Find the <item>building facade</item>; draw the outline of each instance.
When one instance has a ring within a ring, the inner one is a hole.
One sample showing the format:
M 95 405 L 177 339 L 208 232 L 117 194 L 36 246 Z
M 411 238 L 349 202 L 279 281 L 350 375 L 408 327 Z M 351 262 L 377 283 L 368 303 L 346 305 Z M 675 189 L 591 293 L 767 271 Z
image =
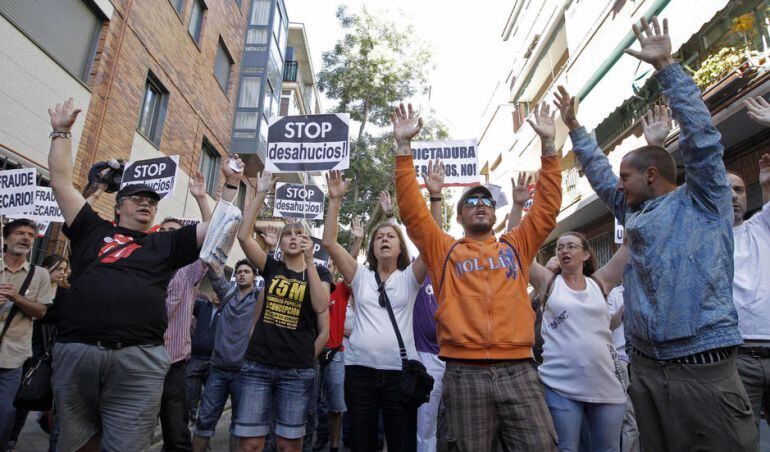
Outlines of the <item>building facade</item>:
M 770 19 L 767 0 L 710 0 L 699 2 L 696 8 L 687 0 L 644 0 L 621 2 L 606 0 L 550 0 L 534 2 L 516 0 L 500 37 L 506 43 L 506 57 L 512 62 L 509 73 L 502 74 L 482 120 L 479 146 L 488 179 L 509 189 L 512 172 L 536 170 L 539 165 L 539 139 L 525 120 L 539 101 L 551 102 L 556 87 L 563 84 L 579 101 L 578 120 L 595 135 L 617 172 L 621 158 L 630 151 L 645 144 L 640 119 L 651 106 L 663 100 L 651 67 L 622 52 L 626 48 L 638 45 L 630 27 L 644 17 L 658 16 L 669 20 L 673 52 L 701 86 L 704 99 L 712 112 L 715 124 L 722 133 L 726 166 L 743 174 L 749 187 L 749 209 L 757 209 L 761 204 L 757 160 L 768 148 L 768 132 L 747 118 L 741 101 L 749 96 L 768 96 L 770 85 L 767 61 Z M 544 257 L 553 253 L 553 242 L 560 233 L 575 230 L 586 233 L 601 263 L 609 259 L 616 247 L 613 240 L 614 219 L 592 190 L 574 157 L 566 128 L 557 121 L 557 146 L 562 149 L 563 203 L 558 226 L 541 252 Z M 669 150 L 680 165 L 680 180 L 684 176 L 677 141 L 678 130 L 674 129 L 667 142 Z M 507 212 L 498 212 L 498 218 L 504 218 Z

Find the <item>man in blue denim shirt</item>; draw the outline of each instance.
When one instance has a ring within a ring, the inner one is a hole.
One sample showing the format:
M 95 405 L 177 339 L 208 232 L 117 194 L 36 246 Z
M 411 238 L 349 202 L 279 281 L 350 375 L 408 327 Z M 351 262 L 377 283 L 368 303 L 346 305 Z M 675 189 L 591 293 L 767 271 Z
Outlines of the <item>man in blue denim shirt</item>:
M 680 148 L 684 161 L 686 183 L 677 188 L 675 161 L 663 147 L 647 146 L 629 152 L 621 161 L 619 178 L 613 174 L 610 163 L 594 139 L 576 120 L 573 99 L 562 86 L 556 102 L 569 129 L 575 152 L 592 187 L 616 217 L 625 224 L 632 252 L 631 260 L 624 273 L 625 327 L 632 347 L 631 364 L 633 371 L 630 393 L 636 412 L 643 450 L 757 450 L 757 435 L 748 398 L 736 370 L 735 347 L 742 343 L 732 296 L 733 261 L 732 196 L 724 164 L 720 133 L 712 126 L 710 113 L 702 101 L 699 89 L 672 57 L 667 21 L 661 27 L 654 16 L 651 24 L 642 18 L 641 31 L 635 24 L 633 28 L 642 50 L 625 50 L 631 55 L 654 66 L 658 80 L 680 125 Z

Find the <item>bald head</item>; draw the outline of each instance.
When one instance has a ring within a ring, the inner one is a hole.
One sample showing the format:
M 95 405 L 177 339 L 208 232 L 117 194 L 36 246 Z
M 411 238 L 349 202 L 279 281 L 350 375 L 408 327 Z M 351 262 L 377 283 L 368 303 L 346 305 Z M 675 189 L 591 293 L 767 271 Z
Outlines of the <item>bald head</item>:
M 645 172 L 648 168 L 652 167 L 656 168 L 659 176 L 664 180 L 672 184 L 676 184 L 677 173 L 675 161 L 665 148 L 658 146 L 651 145 L 636 149 L 628 153 L 623 159 L 635 170 L 640 173 Z

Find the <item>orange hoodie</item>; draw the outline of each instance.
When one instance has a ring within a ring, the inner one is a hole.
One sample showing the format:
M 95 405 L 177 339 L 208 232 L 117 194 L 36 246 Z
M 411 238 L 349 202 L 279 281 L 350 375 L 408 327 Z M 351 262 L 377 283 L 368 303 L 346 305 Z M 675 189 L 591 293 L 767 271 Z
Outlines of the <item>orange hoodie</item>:
M 529 267 L 539 248 L 555 227 L 561 204 L 561 179 L 560 160 L 558 156 L 541 157 L 542 169 L 536 186 L 533 206 L 518 227 L 502 235 L 499 241 L 492 237 L 483 242 L 467 238 L 455 239 L 440 229 L 433 220 L 420 192 L 411 155 L 398 155 L 396 159 L 396 183 L 400 215 L 405 224 L 410 237 L 420 251 L 422 258 L 426 262 L 439 305 L 435 315 L 437 322 L 437 333 L 441 358 L 484 360 L 530 359 L 534 336 L 534 315 L 527 293 Z

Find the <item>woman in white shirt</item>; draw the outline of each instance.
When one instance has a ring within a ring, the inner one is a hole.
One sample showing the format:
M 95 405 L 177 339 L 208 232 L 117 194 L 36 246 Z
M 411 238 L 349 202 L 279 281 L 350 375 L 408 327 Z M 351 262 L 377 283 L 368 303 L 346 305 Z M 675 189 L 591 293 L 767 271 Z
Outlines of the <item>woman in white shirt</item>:
M 347 185 L 338 171 L 332 171 L 327 176 L 329 202 L 323 237 L 323 245 L 337 265 L 345 280 L 351 287 L 355 301 L 355 322 L 345 357 L 345 397 L 350 419 L 350 444 L 352 452 L 375 450 L 377 442 L 378 415 L 382 412 L 388 450 L 411 451 L 416 450 L 417 407 L 403 405 L 400 400 L 400 382 L 402 365 L 397 338 L 384 299 L 379 293 L 375 273 L 379 274 L 392 309 L 409 359 L 417 359 L 412 327 L 414 302 L 428 270 L 420 257 L 410 264 L 408 252 L 400 227 L 391 223 L 381 223 L 372 230 L 367 255 L 367 265 L 359 264 L 337 241 L 338 217 Z
M 628 259 L 627 250 L 623 246 L 604 267 L 595 271 L 595 258 L 584 235 L 576 232 L 569 232 L 560 236 L 555 249 L 560 269 L 556 275 L 535 262 L 530 269 L 530 282 L 541 295 L 543 348 L 543 362 L 537 369 L 543 383 L 546 400 L 558 434 L 560 451 L 577 451 L 579 447 L 581 426 L 584 420 L 589 425 L 592 451 L 619 451 L 626 396 L 622 382 L 617 351 L 613 348 L 612 329 L 621 323 L 622 311 L 610 317 L 605 295 L 621 282 L 623 269 Z

